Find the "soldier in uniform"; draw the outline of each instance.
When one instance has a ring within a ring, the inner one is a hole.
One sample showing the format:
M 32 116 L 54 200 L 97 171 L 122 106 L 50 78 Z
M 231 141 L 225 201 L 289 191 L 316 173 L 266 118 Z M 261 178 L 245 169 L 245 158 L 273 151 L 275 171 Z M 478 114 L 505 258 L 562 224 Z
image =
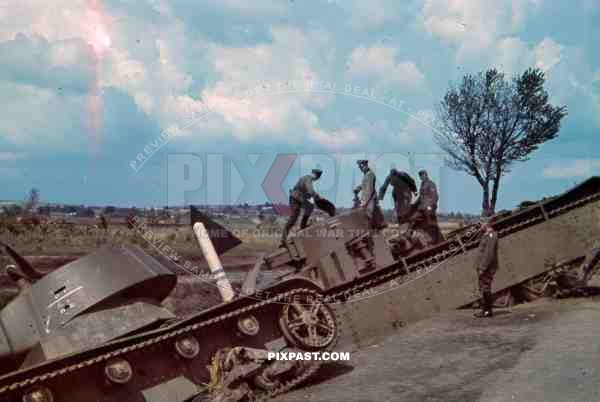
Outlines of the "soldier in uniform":
M 281 246 L 285 247 L 285 242 L 289 232 L 295 224 L 302 211 L 300 210 L 304 209 L 304 214 L 301 223 L 301 229 L 305 228 L 314 209 L 314 205 L 309 201 L 312 199 L 317 199 L 321 197 L 314 191 L 313 182 L 319 180 L 322 174 L 322 170 L 318 169 L 313 169 L 311 174 L 303 176 L 300 178 L 294 188 L 290 190 L 290 195 L 289 200 L 292 213 L 284 229 L 282 237 Z
M 358 187 L 353 190 L 354 195 L 353 200 L 353 204 L 352 209 L 356 209 L 360 208 L 361 204 L 361 201 L 359 197 L 360 190 Z
M 419 177 L 421 181 L 421 184 L 419 192 L 419 196 L 416 203 L 420 211 L 425 211 L 427 216 L 435 216 L 437 211 L 438 197 L 437 187 L 433 181 L 429 179 L 427 171 L 421 170 L 419 173 Z
M 413 193 L 416 194 L 417 189 L 413 179 L 406 172 L 401 172 L 395 169 L 391 169 L 390 173 L 379 190 L 379 201 L 383 200 L 388 187 L 391 183 L 393 189 L 392 196 L 394 203 L 394 208 L 396 213 L 398 224 L 400 225 L 406 222 L 406 216 L 410 209 Z
M 426 170 L 420 170 L 419 175 L 421 180 L 421 184 L 417 201 L 411 207 L 410 219 L 413 228 L 420 227 L 424 229 L 431 238 L 432 243 L 436 244 L 444 240 L 443 236 L 439 227 L 437 220 L 438 196 L 437 188 L 434 182 L 428 176 Z
M 493 278 L 498 268 L 498 235 L 493 226 L 494 222 L 490 219 L 484 223 L 475 266 L 478 276 L 478 284 L 481 297 L 481 311 L 474 315 L 479 318 L 486 318 L 492 316 L 493 299 L 491 290 Z
M 580 268 L 579 278 L 582 285 L 585 286 L 592 275 L 596 266 L 600 263 L 600 244 L 595 244 L 591 252 L 587 254 L 585 259 Z
M 357 163 L 359 168 L 364 175 L 361 184 L 354 189 L 355 192 L 360 192 L 361 195 L 360 200 L 360 204 L 361 208 L 365 208 L 371 229 L 380 229 L 384 224 L 383 214 L 379 208 L 376 187 L 376 177 L 374 172 L 369 168 L 367 160 L 359 160 Z

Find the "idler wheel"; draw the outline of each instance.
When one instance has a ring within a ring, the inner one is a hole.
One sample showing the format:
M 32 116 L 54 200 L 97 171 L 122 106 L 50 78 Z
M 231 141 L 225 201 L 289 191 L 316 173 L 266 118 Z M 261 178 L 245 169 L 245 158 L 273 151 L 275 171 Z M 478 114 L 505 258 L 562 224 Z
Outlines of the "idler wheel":
M 318 350 L 328 348 L 337 338 L 337 323 L 333 312 L 330 307 L 319 302 L 314 295 L 302 295 L 297 302 L 285 305 L 282 310 L 280 320 L 280 327 L 285 337 L 297 347 L 304 350 Z

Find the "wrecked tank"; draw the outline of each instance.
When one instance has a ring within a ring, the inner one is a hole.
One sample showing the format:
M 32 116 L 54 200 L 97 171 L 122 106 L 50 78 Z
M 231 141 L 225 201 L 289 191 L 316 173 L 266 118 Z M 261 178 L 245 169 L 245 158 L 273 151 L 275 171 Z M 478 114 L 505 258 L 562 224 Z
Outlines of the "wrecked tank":
M 392 237 L 369 229 L 365 211 L 355 209 L 304 229 L 284 247 L 259 259 L 242 286 L 241 294 L 233 295 L 223 288 L 224 302 L 185 318 L 174 317 L 159 304 L 174 284 L 173 274 L 138 248 L 103 249 L 44 276 L 37 275 L 10 247 L 5 250 L 17 261 L 10 274 L 20 283 L 22 293 L 1 311 L 0 356 L 5 373 L 0 379 L 0 402 L 131 401 L 135 402 L 238 401 L 277 395 L 298 385 L 315 374 L 321 363 L 315 360 L 279 361 L 269 359 L 269 352 L 351 351 L 371 344 L 406 324 L 445 310 L 455 309 L 478 299 L 477 274 L 473 268 L 480 224 L 472 225 L 431 246 L 399 253 Z M 596 247 L 600 238 L 600 178 L 594 177 L 562 195 L 501 215 L 494 225 L 499 234 L 499 267 L 492 290 L 499 292 L 570 264 L 577 264 Z M 212 270 L 224 277 L 217 255 L 237 243 L 227 230 L 223 240 L 213 236 L 215 248 L 200 244 Z M 290 272 L 272 283 L 260 283 L 262 270 L 287 268 Z M 196 216 L 200 221 L 193 227 L 224 229 L 204 216 Z
M 302 275 L 318 283 L 324 290 L 325 300 L 338 315 L 342 336 L 339 343 L 341 348 L 354 350 L 373 343 L 400 327 L 433 314 L 466 306 L 478 300 L 477 277 L 474 265 L 482 221 L 465 227 L 446 236 L 444 241 L 429 246 L 413 241 L 416 245 L 398 251 L 398 246 L 407 236 L 391 232 L 388 227 L 378 231 L 368 230 L 368 221 L 363 209 L 353 210 L 304 229 L 289 239 L 288 246 L 264 257 L 250 274 L 242 289 L 243 294 L 251 293 L 260 277 L 260 270 L 288 268 L 289 275 Z M 564 273 L 580 267 L 579 285 L 584 284 L 600 258 L 598 247 L 600 243 L 600 177 L 593 177 L 561 195 L 495 215 L 494 225 L 499 234 L 499 267 L 493 283 L 493 291 L 497 296 L 510 289 L 538 288 L 548 282 L 548 278 L 564 278 Z
M 237 297 L 185 318 L 177 318 L 160 304 L 176 285 L 176 275 L 137 247 L 105 248 L 66 265 L 44 276 L 37 272 L 8 245 L 3 247 L 17 264 L 8 267 L 9 275 L 19 283 L 20 293 L 0 313 L 0 368 L 4 374 L 0 379 L 0 401 L 47 402 L 104 401 L 175 402 L 209 400 L 236 401 L 251 396 L 276 395 L 297 385 L 311 376 L 319 366 L 319 361 L 280 361 L 269 359 L 268 353 L 324 352 L 334 348 L 338 335 L 336 318 L 330 308 L 317 302 L 322 288 L 306 278 L 291 278 L 264 290 L 262 298 Z

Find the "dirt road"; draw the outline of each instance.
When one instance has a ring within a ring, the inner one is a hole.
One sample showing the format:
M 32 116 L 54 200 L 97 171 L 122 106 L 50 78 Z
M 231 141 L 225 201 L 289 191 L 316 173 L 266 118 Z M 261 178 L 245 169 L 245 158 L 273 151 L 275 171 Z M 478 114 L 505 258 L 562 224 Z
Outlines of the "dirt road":
M 413 402 L 455 401 L 460 402 L 501 402 L 508 401 L 549 402 L 589 402 L 600 401 L 600 300 L 596 299 L 544 300 L 515 307 L 512 312 L 498 315 L 490 320 L 478 320 L 472 317 L 472 311 L 462 310 L 443 317 L 434 317 L 405 328 L 379 345 L 352 354 L 349 362 L 331 364 L 321 370 L 320 381 L 281 397 L 278 401 L 376 401 L 387 400 Z

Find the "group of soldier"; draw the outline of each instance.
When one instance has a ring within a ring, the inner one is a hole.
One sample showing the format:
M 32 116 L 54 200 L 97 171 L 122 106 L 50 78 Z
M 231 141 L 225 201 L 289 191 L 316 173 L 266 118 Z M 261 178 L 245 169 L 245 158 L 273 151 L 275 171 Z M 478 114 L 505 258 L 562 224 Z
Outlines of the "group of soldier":
M 430 179 L 426 170 L 420 170 L 418 174 L 421 182 L 418 190 L 415 182 L 409 174 L 393 168 L 386 177 L 383 184 L 378 190 L 376 186 L 376 177 L 367 160 L 357 160 L 357 166 L 363 174 L 362 183 L 354 189 L 354 208 L 364 208 L 369 221 L 369 226 L 373 231 L 385 227 L 385 221 L 379 202 L 383 200 L 389 186 L 391 186 L 395 213 L 398 224 L 407 226 L 409 232 L 419 233 L 426 238 L 422 242 L 422 246 L 437 244 L 444 240 L 437 221 L 437 212 L 439 196 L 436 184 Z M 492 281 L 498 265 L 498 238 L 493 226 L 493 222 L 489 219 L 481 226 L 481 239 L 476 262 L 479 289 L 481 294 L 481 312 L 476 313 L 476 317 L 491 317 L 493 301 L 491 290 Z M 280 247 L 285 247 L 288 234 L 304 210 L 300 228 L 306 228 L 314 207 L 312 200 L 318 205 L 322 201 L 327 201 L 315 191 L 313 183 L 321 178 L 323 172 L 319 169 L 313 169 L 311 174 L 302 176 L 290 191 L 289 200 L 292 213 L 284 229 Z M 417 196 L 416 201 L 412 202 L 413 196 Z
M 438 193 L 436 184 L 429 178 L 425 169 L 418 172 L 421 183 L 416 201 L 412 204 L 413 194 L 417 195 L 416 182 L 406 173 L 393 168 L 378 191 L 376 184 L 376 177 L 367 160 L 360 160 L 356 163 L 363 174 L 362 183 L 354 189 L 355 197 L 355 207 L 364 208 L 369 219 L 370 227 L 376 230 L 385 226 L 384 216 L 378 202 L 383 200 L 387 189 L 391 185 L 396 217 L 399 225 L 407 224 L 413 228 L 417 226 L 424 227 L 431 236 L 431 243 L 435 244 L 444 240 L 437 223 L 437 217 Z M 284 229 L 281 246 L 285 246 L 285 241 L 291 229 L 296 223 L 300 215 L 304 211 L 300 226 L 301 230 L 305 228 L 314 209 L 313 200 L 316 204 L 323 198 L 315 191 L 313 183 L 321 178 L 323 172 L 319 169 L 313 169 L 311 174 L 302 176 L 291 190 L 289 200 L 292 213 Z

